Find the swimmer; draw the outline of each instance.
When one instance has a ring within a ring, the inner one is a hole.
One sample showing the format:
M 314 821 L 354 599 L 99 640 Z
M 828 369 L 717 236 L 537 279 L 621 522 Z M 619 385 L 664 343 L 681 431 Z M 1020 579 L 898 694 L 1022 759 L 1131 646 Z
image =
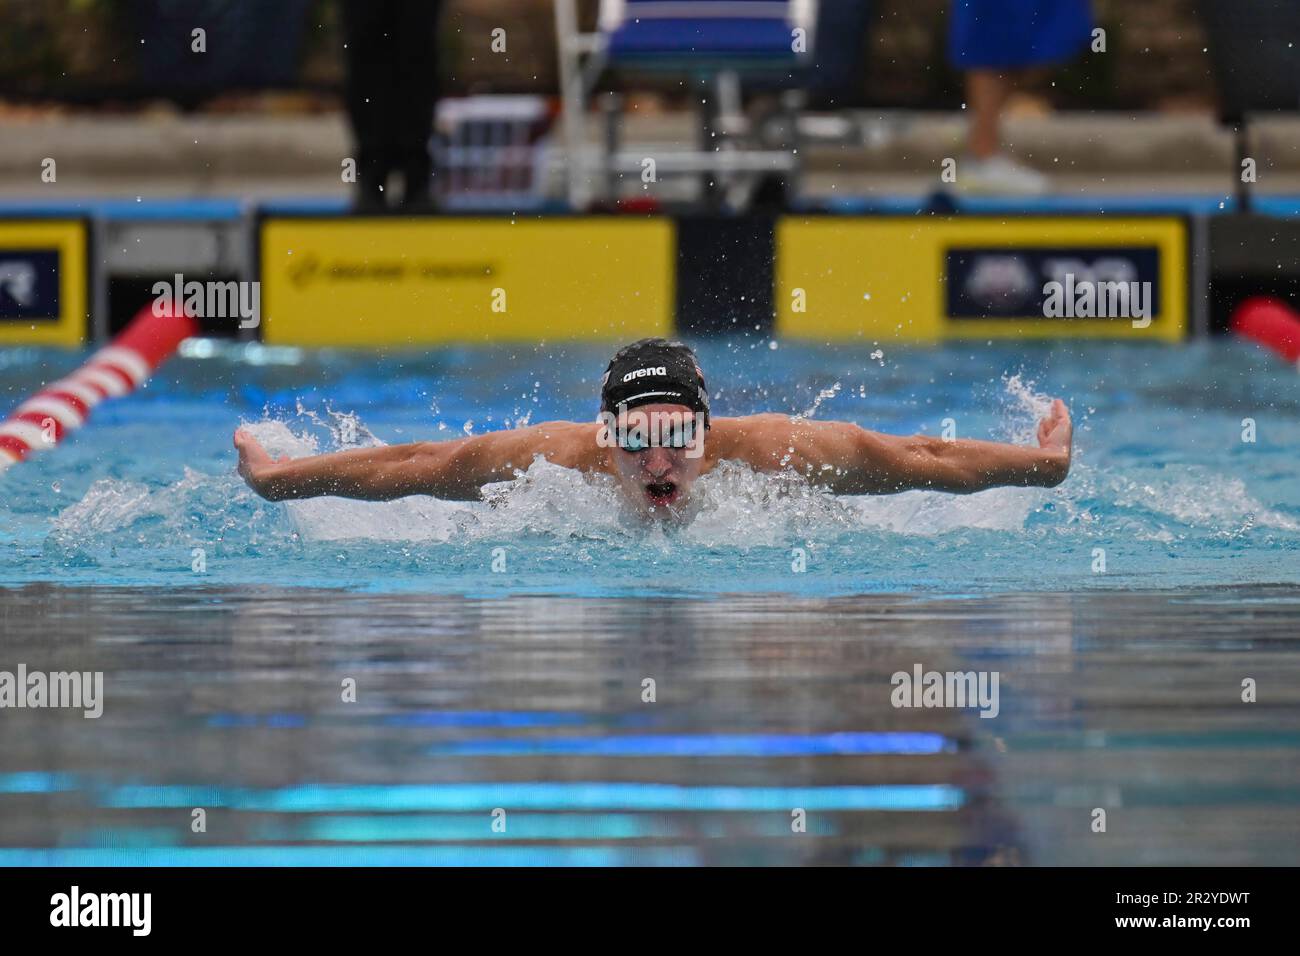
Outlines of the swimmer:
M 882 434 L 848 422 L 817 421 L 775 413 L 713 419 L 705 379 L 691 348 L 654 337 L 622 348 L 610 361 L 602 383 L 600 420 L 593 422 L 551 422 L 457 439 L 357 449 L 295 459 L 273 459 L 246 430 L 234 432 L 239 473 L 256 493 L 272 501 L 329 495 L 368 500 L 389 500 L 411 495 L 427 495 L 449 500 L 475 500 L 486 484 L 514 479 L 539 456 L 556 465 L 612 477 L 629 501 L 648 515 L 678 514 L 689 499 L 695 480 L 725 461 L 738 461 L 759 472 L 793 473 L 833 493 L 851 495 L 894 493 L 918 489 L 967 494 L 998 486 L 1055 486 L 1064 480 L 1070 468 L 1072 425 L 1066 405 L 1058 398 L 1037 428 L 1037 447 L 982 441 Z

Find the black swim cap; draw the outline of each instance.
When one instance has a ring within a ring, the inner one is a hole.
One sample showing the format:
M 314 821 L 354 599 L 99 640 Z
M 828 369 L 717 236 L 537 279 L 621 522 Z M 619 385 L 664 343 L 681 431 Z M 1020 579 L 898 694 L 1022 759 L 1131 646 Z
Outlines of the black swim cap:
M 709 423 L 709 398 L 703 374 L 693 351 L 683 343 L 668 341 L 662 338 L 647 338 L 631 344 L 618 351 L 611 360 L 602 380 L 601 411 L 616 414 L 620 406 L 630 409 L 647 404 L 681 404 L 703 414 L 706 427 Z

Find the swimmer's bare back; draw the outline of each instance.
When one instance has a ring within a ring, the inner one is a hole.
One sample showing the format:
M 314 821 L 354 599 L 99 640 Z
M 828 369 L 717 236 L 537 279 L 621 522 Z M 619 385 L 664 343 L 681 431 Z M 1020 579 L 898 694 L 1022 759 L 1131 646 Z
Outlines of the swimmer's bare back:
M 1037 428 L 1037 447 L 965 439 L 947 440 L 924 436 L 896 436 L 870 431 L 852 423 L 807 420 L 776 413 L 713 420 L 705 442 L 702 472 L 725 460 L 737 460 L 761 472 L 794 472 L 833 492 L 843 494 L 889 494 L 917 488 L 964 494 L 999 486 L 1055 486 L 1065 479 L 1070 467 L 1072 427 L 1067 407 L 1057 398 Z M 557 465 L 592 473 L 615 474 L 613 454 L 630 454 L 598 442 L 601 423 L 551 422 L 453 440 L 365 448 L 294 459 L 273 459 L 246 430 L 235 431 L 239 473 L 256 493 L 272 501 L 329 495 L 368 500 L 389 500 L 411 495 L 428 495 L 451 500 L 475 500 L 484 485 L 510 479 L 527 470 L 538 455 Z

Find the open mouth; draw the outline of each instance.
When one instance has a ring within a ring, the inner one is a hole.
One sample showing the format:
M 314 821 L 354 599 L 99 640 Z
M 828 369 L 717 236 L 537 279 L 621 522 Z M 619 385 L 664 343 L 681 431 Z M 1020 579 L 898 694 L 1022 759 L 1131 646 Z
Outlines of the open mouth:
M 646 494 L 653 505 L 666 505 L 672 502 L 677 496 L 677 487 L 674 482 L 666 481 L 664 482 L 652 482 L 645 485 Z

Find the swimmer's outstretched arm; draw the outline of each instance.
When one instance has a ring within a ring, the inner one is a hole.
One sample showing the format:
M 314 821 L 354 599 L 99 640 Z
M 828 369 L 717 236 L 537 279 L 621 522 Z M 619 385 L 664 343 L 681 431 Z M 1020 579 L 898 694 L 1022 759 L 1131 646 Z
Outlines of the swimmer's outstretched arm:
M 973 440 L 947 440 L 925 436 L 895 436 L 870 431 L 851 423 L 796 420 L 778 414 L 728 420 L 728 430 L 736 432 L 726 440 L 735 445 L 736 455 L 721 449 L 721 457 L 737 457 L 762 470 L 782 470 L 789 468 L 838 494 L 885 494 L 918 489 L 969 493 L 1000 486 L 1055 486 L 1065 479 L 1071 463 L 1072 426 L 1066 405 L 1057 398 L 1037 429 L 1038 447 Z
M 538 454 L 562 466 L 592 470 L 599 467 L 593 437 L 597 424 L 550 422 L 539 425 L 454 440 L 362 448 L 295 459 L 273 459 L 249 432 L 240 429 L 234 433 L 234 444 L 239 454 L 238 472 L 260 496 L 274 501 L 329 495 L 368 500 L 390 500 L 410 495 L 430 495 L 449 500 L 476 500 L 483 485 L 513 478 L 516 471 L 526 471 Z

